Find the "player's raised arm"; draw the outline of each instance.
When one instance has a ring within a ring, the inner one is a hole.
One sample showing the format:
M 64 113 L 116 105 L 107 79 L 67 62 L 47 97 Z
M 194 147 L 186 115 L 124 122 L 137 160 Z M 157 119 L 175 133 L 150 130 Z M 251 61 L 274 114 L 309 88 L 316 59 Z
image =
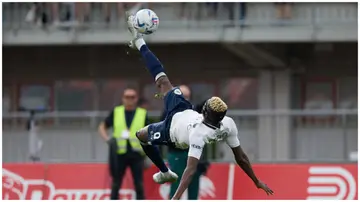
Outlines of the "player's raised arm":
M 134 16 L 127 12 L 127 17 L 126 15 L 127 20 L 128 28 L 133 38 L 130 42 L 129 46 L 132 48 L 135 48 L 139 50 L 141 54 L 145 61 L 146 65 L 147 68 L 150 73 L 155 81 L 156 84 L 159 89 L 161 94 L 164 95 L 173 89 L 173 87 L 167 76 L 163 67 L 163 66 L 159 60 L 150 50 L 143 39 L 141 34 L 138 33 L 134 26 L 135 21 L 134 20 Z
M 256 186 L 256 187 L 261 189 L 265 191 L 267 195 L 272 195 L 273 191 L 265 184 L 258 179 L 253 170 L 250 162 L 247 156 L 243 150 L 240 145 L 240 142 L 237 136 L 238 131 L 236 127 L 236 125 L 232 119 L 229 119 L 230 121 L 231 128 L 230 133 L 226 140 L 226 142 L 231 148 L 233 152 L 235 159 L 237 163 L 241 168 L 252 180 Z
M 196 129 L 194 129 L 194 133 L 190 135 L 189 140 L 189 149 L 188 156 L 187 165 L 183 173 L 181 180 L 177 189 L 172 199 L 173 200 L 179 200 L 184 192 L 188 187 L 191 181 L 193 176 L 196 172 L 199 160 L 202 154 L 203 148 L 205 144 L 205 142 L 198 136 L 196 136 Z

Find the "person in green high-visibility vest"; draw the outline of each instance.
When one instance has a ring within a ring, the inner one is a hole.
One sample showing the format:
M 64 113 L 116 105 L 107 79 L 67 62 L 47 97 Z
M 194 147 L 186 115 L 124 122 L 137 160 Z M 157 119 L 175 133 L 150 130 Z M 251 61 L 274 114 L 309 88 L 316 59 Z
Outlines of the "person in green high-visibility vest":
M 172 171 L 176 173 L 179 177 L 181 179 L 183 173 L 185 169 L 187 164 L 188 154 L 188 150 L 184 150 L 173 147 L 168 147 L 168 159 L 169 165 Z M 209 162 L 207 161 L 205 156 L 203 155 L 199 162 L 196 173 L 195 173 L 191 182 L 188 188 L 188 200 L 197 200 L 199 192 L 200 184 L 200 177 L 205 174 L 209 166 Z M 190 100 L 191 98 L 191 92 L 188 86 L 184 85 L 179 86 L 179 87 L 185 99 Z M 177 180 L 177 181 L 171 184 L 169 196 L 170 200 L 173 197 L 179 185 L 180 180 Z M 198 111 L 200 114 L 205 101 L 193 106 L 194 110 Z M 160 120 L 165 120 L 164 112 Z M 205 154 L 207 152 L 202 152 Z M 203 149 L 206 150 L 206 147 Z
M 145 155 L 138 139 L 135 134 L 138 130 L 151 123 L 150 122 L 147 116 L 147 112 L 144 108 L 137 107 L 138 95 L 135 89 L 131 88 L 124 89 L 124 91 L 122 99 L 123 105 L 117 106 L 111 111 L 108 117 L 100 124 L 98 129 L 101 136 L 109 145 L 110 149 L 109 161 L 110 173 L 112 178 L 111 199 L 115 200 L 119 199 L 119 192 L 126 169 L 129 166 L 131 170 L 136 194 L 136 199 L 141 200 L 145 199 L 144 194 L 143 180 L 144 160 Z M 113 127 L 113 136 L 109 137 L 106 130 Z

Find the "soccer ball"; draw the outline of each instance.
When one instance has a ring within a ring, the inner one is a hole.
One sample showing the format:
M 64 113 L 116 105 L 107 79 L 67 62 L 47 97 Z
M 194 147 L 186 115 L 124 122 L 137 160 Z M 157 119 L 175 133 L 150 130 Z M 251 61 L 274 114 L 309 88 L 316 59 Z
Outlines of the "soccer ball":
M 149 9 L 143 9 L 136 12 L 134 20 L 135 20 L 134 25 L 138 32 L 142 34 L 149 35 L 153 33 L 158 29 L 159 23 L 159 19 L 155 12 Z

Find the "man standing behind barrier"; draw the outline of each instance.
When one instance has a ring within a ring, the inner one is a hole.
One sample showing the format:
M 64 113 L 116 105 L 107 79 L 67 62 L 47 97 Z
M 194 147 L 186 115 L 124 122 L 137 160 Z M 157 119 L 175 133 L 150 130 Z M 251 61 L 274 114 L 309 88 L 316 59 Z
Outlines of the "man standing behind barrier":
M 144 108 L 137 107 L 138 97 L 136 90 L 132 88 L 126 88 L 122 96 L 123 105 L 117 106 L 111 111 L 109 115 L 99 126 L 99 133 L 104 140 L 109 144 L 109 161 L 110 173 L 112 178 L 111 199 L 115 200 L 119 199 L 119 193 L 125 173 L 127 167 L 130 166 L 136 193 L 136 199 L 140 200 L 145 199 L 144 195 L 143 180 L 144 158 L 144 153 L 139 141 L 135 135 L 136 131 L 151 123 L 147 117 L 147 112 Z M 113 127 L 113 137 L 109 138 L 107 134 L 107 129 Z
M 173 147 L 169 147 L 168 156 L 168 160 L 171 170 L 176 173 L 179 177 L 181 179 L 183 173 L 185 169 L 187 164 L 188 154 L 188 150 L 183 150 Z M 199 191 L 200 181 L 200 176 L 206 172 L 209 165 L 208 161 L 206 161 L 204 157 L 199 162 L 197 171 L 194 175 L 192 180 L 188 188 L 188 200 L 197 200 Z M 179 86 L 185 99 L 190 100 L 191 96 L 191 92 L 189 88 L 185 85 Z M 169 198 L 171 199 L 174 195 L 179 185 L 180 180 L 171 184 L 170 194 Z M 194 107 L 194 109 L 200 113 L 203 105 L 204 105 L 205 101 Z M 165 119 L 164 115 L 163 113 L 161 120 Z

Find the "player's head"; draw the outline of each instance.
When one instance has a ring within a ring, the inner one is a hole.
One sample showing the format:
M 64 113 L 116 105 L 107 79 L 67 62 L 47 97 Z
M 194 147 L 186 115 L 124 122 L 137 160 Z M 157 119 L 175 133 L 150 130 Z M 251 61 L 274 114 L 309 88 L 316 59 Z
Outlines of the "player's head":
M 186 100 L 190 100 L 191 96 L 191 92 L 188 86 L 184 85 L 183 85 L 179 86 L 179 87 L 183 95 Z
M 203 116 L 204 114 L 204 122 L 214 126 L 219 127 L 219 124 L 222 120 L 226 114 L 228 108 L 226 104 L 221 98 L 217 97 L 212 97 L 206 101 L 204 105 L 202 111 Z
M 126 109 L 131 110 L 135 109 L 137 105 L 138 101 L 138 97 L 137 92 L 134 88 L 126 88 L 124 91 L 122 99 L 123 104 Z

